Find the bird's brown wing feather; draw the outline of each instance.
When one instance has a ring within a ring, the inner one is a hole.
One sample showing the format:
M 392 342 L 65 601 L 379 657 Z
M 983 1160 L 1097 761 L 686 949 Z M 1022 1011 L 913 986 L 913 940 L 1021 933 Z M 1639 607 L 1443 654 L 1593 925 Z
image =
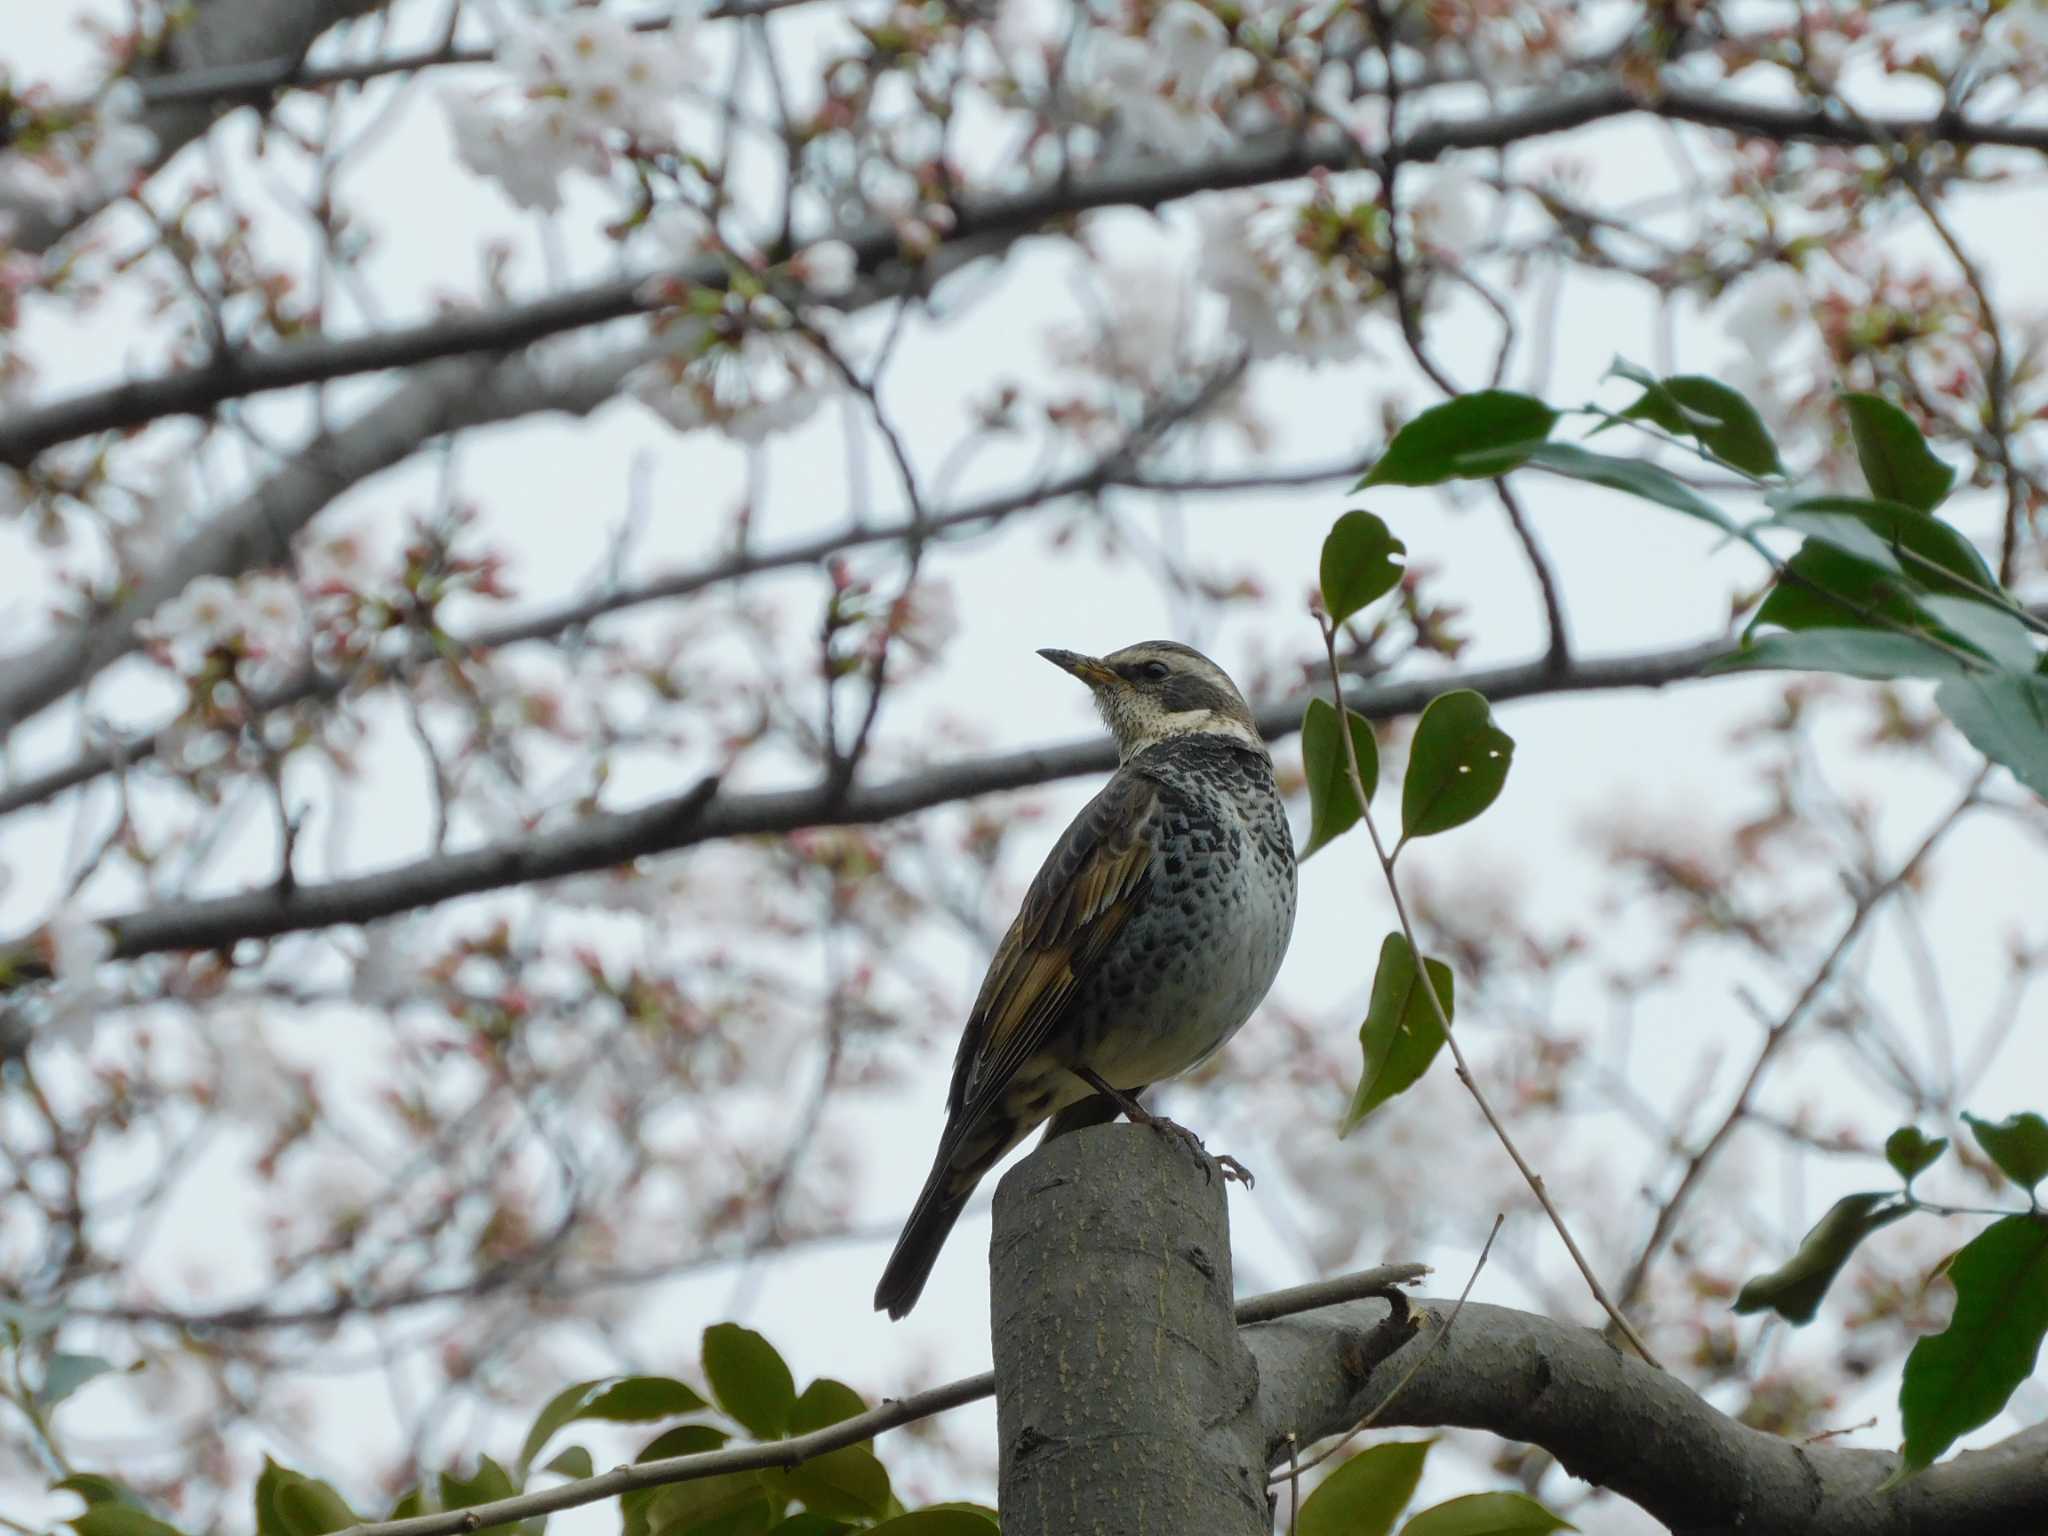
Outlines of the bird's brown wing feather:
M 991 965 L 963 1034 L 949 1099 L 949 1129 L 963 1133 L 1000 1096 L 1019 1068 L 1042 1050 L 1053 1035 L 1077 988 L 1140 901 L 1151 864 L 1160 800 L 1158 785 L 1141 774 L 1121 770 L 1076 818 L 1043 865 Z

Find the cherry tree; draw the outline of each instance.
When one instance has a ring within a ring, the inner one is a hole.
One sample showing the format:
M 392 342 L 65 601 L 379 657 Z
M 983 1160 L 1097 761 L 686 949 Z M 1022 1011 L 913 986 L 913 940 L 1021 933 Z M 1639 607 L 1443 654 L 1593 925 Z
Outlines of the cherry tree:
M 1063 1530 L 1016 1432 L 1072 1433 L 1144 1376 L 1109 1344 L 1071 1379 L 1036 1357 L 1048 1308 L 1086 1306 L 1112 1342 L 1171 1315 L 1223 1394 L 1266 1383 L 1227 1452 L 1090 1466 L 1090 1507 L 1232 1467 L 1253 1527 L 1408 1530 L 2015 1530 L 2048 1517 L 2036 1352 L 2048 1320 L 2039 998 L 2048 757 L 2042 522 L 2048 503 L 2048 298 L 2028 243 L 2048 226 L 2048 12 L 2038 0 L 1832 5 L 744 0 L 695 7 L 435 0 L 77 0 L 10 23 L 0 62 L 0 515 L 9 536 L 0 1021 L 0 1523 L 121 1536 L 622 1521 L 628 1533 L 988 1530 Z M 1014 1186 L 969 1214 L 921 1311 L 892 1330 L 865 1302 L 920 1173 L 959 1019 L 1044 846 L 1115 754 L 1035 647 L 1113 647 L 1156 633 L 1198 643 L 1240 681 L 1274 750 L 1306 859 L 1294 955 L 1259 1017 L 1167 1106 L 1261 1175 L 1229 1200 L 1139 1127 L 1091 1128 L 1036 1154 L 1083 1192 L 1047 1211 Z M 1114 1247 L 1170 1207 L 1181 1243 L 1082 1265 L 1041 1245 L 1059 1221 Z M 1135 1395 L 1169 1415 L 1191 1376 Z M 1150 1427 L 1182 1452 L 1213 1424 Z

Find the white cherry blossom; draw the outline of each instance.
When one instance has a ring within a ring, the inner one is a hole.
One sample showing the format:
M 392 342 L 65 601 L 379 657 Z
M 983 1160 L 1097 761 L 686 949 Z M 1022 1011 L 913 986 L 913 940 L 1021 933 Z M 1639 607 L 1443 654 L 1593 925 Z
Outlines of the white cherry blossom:
M 1779 352 L 1811 323 L 1811 305 L 1799 278 L 1790 268 L 1774 264 L 1742 281 L 1724 297 L 1723 325 L 1728 334 L 1754 358 L 1766 360 Z

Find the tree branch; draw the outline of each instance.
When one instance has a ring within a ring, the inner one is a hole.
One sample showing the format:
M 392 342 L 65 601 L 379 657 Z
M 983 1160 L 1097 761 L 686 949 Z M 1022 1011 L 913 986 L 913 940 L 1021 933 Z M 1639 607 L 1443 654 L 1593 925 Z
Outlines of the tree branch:
M 47 447 L 95 432 L 130 429 L 165 416 L 203 414 L 229 399 L 473 352 L 514 350 L 545 337 L 661 307 L 646 289 L 650 273 L 576 289 L 517 306 L 341 340 L 325 340 L 243 354 L 207 368 L 166 373 L 76 395 L 0 421 L 0 463 L 24 466 Z M 2000 145 L 2048 151 L 2048 126 L 1976 123 L 1954 115 L 1852 123 L 1821 110 L 1776 109 L 1719 100 L 1705 93 L 1672 91 L 1653 102 L 1641 102 L 1618 84 L 1558 96 L 1491 117 L 1426 125 L 1390 147 L 1377 164 L 1424 163 L 1461 149 L 1495 148 L 1639 112 L 1767 139 L 1852 144 L 1933 139 L 1963 145 Z M 1200 193 L 1243 187 L 1361 164 L 1362 151 L 1349 137 L 1325 129 L 1304 133 L 1292 129 L 1253 140 L 1211 160 L 1187 164 L 1120 164 L 1015 194 L 962 200 L 956 208 L 957 230 L 947 249 L 965 244 L 968 256 L 987 253 L 1075 213 L 1114 205 L 1150 209 Z M 863 273 L 874 274 L 898 258 L 897 231 L 885 224 L 850 237 Z M 724 270 L 705 264 L 684 274 L 692 285 L 723 287 Z
M 635 859 L 721 839 L 778 834 L 812 826 L 870 824 L 988 793 L 1027 787 L 1115 767 L 1115 750 L 1107 740 L 1091 740 L 940 765 L 883 784 L 835 791 L 827 786 L 720 796 L 715 779 L 635 810 L 589 816 L 569 827 L 367 874 L 281 890 L 272 885 L 224 897 L 164 905 L 109 919 L 118 959 L 165 951 L 217 949 L 244 940 L 343 924 L 359 924 L 466 895 L 625 864 Z M 1731 653 L 1732 643 L 1718 640 L 1670 650 L 1599 660 L 1577 660 L 1562 674 L 1546 660 L 1362 687 L 1346 701 L 1369 719 L 1412 714 L 1448 688 L 1473 688 L 1496 702 L 1522 697 L 1629 687 L 1656 687 L 1696 675 L 1706 663 Z M 1271 741 L 1298 731 L 1306 694 L 1261 711 L 1258 725 Z M 0 963 L 18 980 L 46 974 L 32 943 L 25 938 L 0 946 Z

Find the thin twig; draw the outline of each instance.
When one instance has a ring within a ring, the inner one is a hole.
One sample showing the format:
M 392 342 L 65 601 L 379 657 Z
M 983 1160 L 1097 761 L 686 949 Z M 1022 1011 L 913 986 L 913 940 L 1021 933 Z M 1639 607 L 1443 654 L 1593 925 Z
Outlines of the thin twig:
M 1345 748 L 1349 776 L 1405 938 L 1424 984 L 1420 989 L 1429 1002 L 1455 1061 L 1456 1073 L 1545 1211 L 1597 1302 L 1644 1361 L 1661 1370 L 1661 1365 L 1604 1289 L 1549 1194 L 1541 1176 L 1528 1163 L 1472 1074 L 1435 986 L 1429 982 L 1423 956 L 1394 871 L 1394 863 L 1378 831 L 1350 730 L 1346 727 L 1338 731 Z M 1341 672 L 1336 653 L 1334 628 L 1324 619 L 1320 621 L 1332 685 L 1341 724 L 1344 712 Z

